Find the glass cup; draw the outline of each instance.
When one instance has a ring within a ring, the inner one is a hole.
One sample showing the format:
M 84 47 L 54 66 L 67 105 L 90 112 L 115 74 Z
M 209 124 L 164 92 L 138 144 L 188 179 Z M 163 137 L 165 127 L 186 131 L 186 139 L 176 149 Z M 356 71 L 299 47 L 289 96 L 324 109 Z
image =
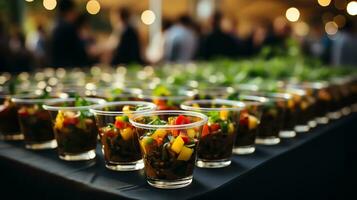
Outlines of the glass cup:
M 1 120 L 0 127 L 0 140 L 23 140 L 24 137 L 20 130 L 19 119 L 18 120 L 17 109 L 15 104 L 11 99 L 11 95 L 7 95 L 3 94 L 5 95 L 0 95 L 0 122 Z
M 256 144 L 269 145 L 274 145 L 280 143 L 279 133 L 283 125 L 284 119 L 284 114 L 286 106 L 286 93 L 261 93 L 260 95 L 264 97 L 268 98 L 268 100 L 263 106 L 261 121 L 258 132 L 255 142 Z
M 101 105 L 95 106 L 90 110 L 95 116 L 98 129 L 106 166 L 109 169 L 119 171 L 130 171 L 142 169 L 144 166 L 140 150 L 139 141 L 134 128 L 129 121 L 129 117 L 135 114 L 147 111 L 154 111 L 156 107 L 154 103 L 135 101 L 121 101 L 119 102 L 114 102 L 106 103 Z
M 262 113 L 263 105 L 269 100 L 264 97 L 255 96 L 247 95 L 239 95 L 234 99 L 237 100 L 242 101 L 245 105 L 244 109 L 240 113 L 240 118 L 239 125 L 237 131 L 237 136 L 235 142 L 234 148 L 233 149 L 233 153 L 241 155 L 254 153 L 255 149 L 255 142 L 256 136 L 258 131 Z
M 203 113 L 208 116 L 208 123 L 203 126 L 202 135 L 198 149 L 198 158 L 196 165 L 203 168 L 219 168 L 229 166 L 231 162 L 232 151 L 236 137 L 239 123 L 240 121 L 240 112 L 244 107 L 244 103 L 236 101 L 214 99 L 212 100 L 197 100 L 187 101 L 180 105 L 182 109 L 192 111 Z
M 188 185 L 192 182 L 194 166 L 195 165 L 197 148 L 198 142 L 200 138 L 203 125 L 207 123 L 207 116 L 200 113 L 184 111 L 154 111 L 152 112 L 138 113 L 129 118 L 131 124 L 136 128 L 145 166 L 145 171 L 148 183 L 153 186 L 158 188 L 171 189 L 184 187 Z
M 93 105 L 105 103 L 104 99 L 92 98 L 84 98 L 89 105 L 76 105 L 76 98 L 68 98 L 70 99 L 59 100 L 49 103 L 43 106 L 45 110 L 48 110 L 52 119 L 55 136 L 58 146 L 58 151 L 60 159 L 69 161 L 90 160 L 96 157 L 95 151 L 97 140 L 98 130 L 95 123 L 94 115 L 89 110 Z
M 57 143 L 54 136 L 50 113 L 42 108 L 43 105 L 60 99 L 54 98 L 45 98 L 37 96 L 16 96 L 11 100 L 17 105 L 18 111 L 17 110 L 21 131 L 24 134 L 25 146 L 28 149 L 38 150 L 39 149 L 53 149 L 57 147 Z
M 286 93 L 287 91 L 292 97 L 293 101 L 295 105 L 296 111 L 295 111 L 297 119 L 296 120 L 296 124 L 294 130 L 299 133 L 306 132 L 310 130 L 309 121 L 314 118 L 313 115 L 313 106 L 314 100 L 307 95 L 305 90 L 297 89 L 287 89 Z

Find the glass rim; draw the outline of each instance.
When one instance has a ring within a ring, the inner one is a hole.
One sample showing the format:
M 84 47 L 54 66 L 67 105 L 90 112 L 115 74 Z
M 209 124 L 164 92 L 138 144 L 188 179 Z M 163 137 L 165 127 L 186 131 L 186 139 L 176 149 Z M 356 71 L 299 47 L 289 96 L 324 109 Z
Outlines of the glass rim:
M 204 111 L 202 112 L 217 111 L 225 110 L 232 111 L 238 111 L 242 110 L 245 106 L 245 105 L 246 104 L 241 101 L 230 100 L 220 99 L 205 99 L 201 100 L 192 100 L 186 101 L 184 102 L 180 105 L 181 109 L 191 111 Z M 225 105 L 234 106 L 238 106 L 236 107 L 232 107 L 218 108 L 214 108 L 202 107 L 198 108 L 191 106 L 196 103 L 198 104 L 207 103 L 205 104 L 211 103 L 212 105 L 212 103 L 224 106 Z
M 125 105 L 146 105 L 145 110 L 135 111 L 130 111 L 130 114 L 135 114 L 144 112 L 153 111 L 155 110 L 157 106 L 154 103 L 142 101 L 115 101 L 113 102 L 106 102 L 102 104 L 94 105 L 89 109 L 91 113 L 95 114 L 96 115 L 100 115 L 113 116 L 127 114 L 123 111 L 108 111 L 98 110 L 100 109 L 108 106 Z
M 169 130 L 185 129 L 197 127 L 206 124 L 208 120 L 207 116 L 201 113 L 189 111 L 179 110 L 167 110 L 163 111 L 148 111 L 135 114 L 131 117 L 129 119 L 130 122 L 134 127 L 139 128 L 152 130 L 153 129 L 171 129 Z M 177 125 L 159 125 L 145 124 L 137 122 L 135 120 L 140 117 L 145 117 L 159 115 L 180 115 L 180 114 L 185 116 L 196 117 L 201 118 L 201 120 L 199 121 L 187 124 Z
M 238 100 L 242 102 L 247 105 L 261 105 L 270 101 L 269 100 L 267 97 L 257 95 L 253 95 L 239 94 L 241 95 L 236 95 L 238 96 Z
M 22 96 L 13 96 L 11 99 L 12 102 L 16 103 L 25 104 L 42 103 L 51 103 L 58 100 L 64 100 L 65 98 L 56 97 L 44 98 L 37 98 L 36 95 L 24 95 Z M 34 97 L 34 99 L 31 99 L 31 97 Z
M 102 104 L 106 102 L 104 99 L 98 98 L 94 98 L 86 97 L 85 100 L 89 102 L 94 103 L 93 105 L 83 106 L 53 106 L 52 104 L 64 102 L 71 102 L 75 101 L 75 98 L 58 99 L 54 101 L 52 101 L 48 104 L 43 105 L 43 108 L 46 110 L 52 111 L 65 110 L 84 110 L 92 108 L 95 105 Z

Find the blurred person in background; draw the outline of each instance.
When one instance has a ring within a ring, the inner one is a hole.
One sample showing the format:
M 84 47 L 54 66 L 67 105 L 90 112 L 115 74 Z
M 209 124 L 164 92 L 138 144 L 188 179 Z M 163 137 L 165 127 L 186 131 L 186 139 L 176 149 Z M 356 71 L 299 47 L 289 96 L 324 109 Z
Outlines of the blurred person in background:
M 70 0 L 62 0 L 58 2 L 58 14 L 56 24 L 54 29 L 52 33 L 52 40 L 51 44 L 52 50 L 52 65 L 55 67 L 75 67 L 88 65 L 88 59 L 84 44 L 81 40 L 77 31 L 76 22 L 78 14 L 75 8 L 75 3 Z
M 99 53 L 96 44 L 96 39 L 93 34 L 92 31 L 90 24 L 89 25 L 88 15 L 84 14 L 82 14 L 77 18 L 76 23 L 77 31 L 81 42 L 85 49 L 88 55 L 88 64 L 93 64 L 97 62 Z
M 27 71 L 31 71 L 33 68 L 33 57 L 30 51 L 27 50 L 25 43 L 25 37 L 21 30 L 15 26 L 14 30 L 10 36 L 9 41 L 10 57 L 10 64 L 9 62 L 10 67 L 8 71 L 16 73 L 17 72 Z
M 31 51 L 36 61 L 36 65 L 40 67 L 45 67 L 49 64 L 48 61 L 48 56 L 49 58 L 48 51 L 48 37 L 43 25 L 39 24 L 36 29 L 36 31 L 28 36 L 27 41 L 27 45 L 26 45 L 30 51 Z
M 171 62 L 184 63 L 188 62 L 192 60 L 196 54 L 196 52 L 198 45 L 198 38 L 195 32 L 195 28 L 191 18 L 186 15 L 182 15 L 184 16 L 179 17 L 170 28 L 168 28 L 165 36 L 164 49 L 164 60 L 167 62 Z
M 120 32 L 118 38 L 117 45 L 114 50 L 112 59 L 111 64 L 114 65 L 122 64 L 139 63 L 144 63 L 141 57 L 141 53 L 140 44 L 138 33 L 135 27 L 131 23 L 131 12 L 126 8 L 121 8 L 118 12 L 118 20 L 116 25 Z
M 351 20 L 347 20 L 345 26 L 338 32 L 333 41 L 332 46 L 332 64 L 335 65 L 345 65 L 352 66 L 356 67 L 357 65 L 357 36 L 356 31 L 355 31 L 353 22 Z
M 212 18 L 212 30 L 204 39 L 202 43 L 201 52 L 202 50 L 202 57 L 205 59 L 213 59 L 219 57 L 224 57 L 233 58 L 237 57 L 238 49 L 237 39 L 236 39 L 234 35 L 222 29 L 223 15 L 219 12 L 215 12 Z

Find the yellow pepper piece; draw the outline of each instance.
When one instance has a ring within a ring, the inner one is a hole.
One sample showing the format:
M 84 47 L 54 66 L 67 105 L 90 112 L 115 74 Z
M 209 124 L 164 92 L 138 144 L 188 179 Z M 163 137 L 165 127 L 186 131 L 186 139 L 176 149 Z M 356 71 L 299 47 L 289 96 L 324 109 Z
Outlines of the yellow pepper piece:
M 130 127 L 120 130 L 120 133 L 123 139 L 125 140 L 129 140 L 133 135 L 134 130 Z
M 167 133 L 166 130 L 162 129 L 158 129 L 150 136 L 155 139 L 160 138 L 164 138 L 165 137 Z
M 193 155 L 194 150 L 190 148 L 183 146 L 181 151 L 177 158 L 177 160 L 188 161 L 191 157 L 192 153 Z
M 178 154 L 178 152 L 179 154 L 184 145 L 184 142 L 182 138 L 180 137 L 182 136 L 178 136 L 174 141 L 171 147 L 172 150 Z
M 192 106 L 194 108 L 200 108 L 199 104 L 195 103 L 193 103 Z
M 132 113 L 132 109 L 131 111 L 130 106 L 126 105 L 125 105 L 122 110 L 124 114 L 128 116 L 130 118 Z
M 62 129 L 63 125 L 64 117 L 63 113 L 60 109 L 60 112 L 59 110 L 55 120 L 55 126 L 53 126 L 57 129 Z
M 250 130 L 256 128 L 257 127 L 259 122 L 258 121 L 258 120 L 255 116 L 249 115 L 248 121 L 249 119 L 248 126 L 248 127 Z
M 192 129 L 188 129 L 187 131 L 187 135 L 191 138 L 195 138 L 196 134 L 196 131 L 195 130 L 191 128 Z
M 229 111 L 225 109 L 224 109 L 220 111 L 220 119 L 225 121 L 226 120 L 228 119 Z M 221 108 L 225 108 L 225 106 L 224 106 Z
M 229 123 L 228 126 L 228 132 L 229 134 L 233 134 L 235 130 L 234 124 L 233 123 Z

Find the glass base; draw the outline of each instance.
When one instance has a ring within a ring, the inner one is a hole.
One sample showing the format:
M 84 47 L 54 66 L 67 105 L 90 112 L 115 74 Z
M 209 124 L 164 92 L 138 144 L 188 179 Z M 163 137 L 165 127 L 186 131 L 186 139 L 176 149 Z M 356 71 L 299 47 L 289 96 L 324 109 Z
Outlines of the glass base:
M 16 141 L 23 140 L 24 138 L 23 134 L 21 133 L 17 133 L 19 134 L 10 134 L 6 135 L 0 134 L 0 140 L 7 141 Z
M 308 125 L 296 125 L 294 129 L 295 129 L 295 131 L 300 133 L 307 132 L 311 129 L 310 128 Z
M 308 126 L 311 128 L 315 128 L 317 126 L 317 122 L 315 120 L 311 120 L 308 122 Z
M 296 132 L 293 130 L 288 131 L 290 130 L 284 130 L 279 132 L 279 137 L 284 138 L 292 138 L 296 136 Z
M 276 137 L 272 137 L 268 138 L 256 138 L 255 141 L 256 144 L 267 145 L 275 145 L 279 143 L 280 143 L 280 138 Z
M 25 145 L 25 148 L 34 150 L 51 149 L 57 148 L 57 143 L 55 139 L 45 142 L 39 143 L 29 143 Z
M 344 116 L 346 116 L 350 114 L 352 112 L 351 108 L 347 107 L 344 107 L 341 112 Z
M 193 176 L 190 176 L 188 177 L 176 180 L 159 180 L 149 179 L 147 180 L 148 184 L 156 188 L 165 189 L 173 189 L 182 188 L 187 186 L 191 184 L 192 182 Z
M 248 146 L 234 147 L 233 149 L 233 153 L 235 154 L 242 155 L 251 154 L 255 152 L 255 147 L 252 145 Z
M 105 167 L 111 170 L 118 171 L 132 171 L 139 170 L 144 168 L 144 164 L 143 160 L 139 160 L 134 162 L 118 163 L 106 163 Z
M 336 112 L 332 112 L 328 113 L 328 115 L 329 119 L 334 120 L 341 118 L 342 114 L 338 111 L 334 111 Z
M 196 166 L 202 168 L 221 168 L 229 166 L 231 164 L 231 160 L 229 159 L 213 160 L 211 160 L 199 159 L 199 157 L 196 163 Z
M 317 117 L 316 120 L 317 123 L 320 124 L 327 124 L 329 122 L 329 118 L 327 117 Z
M 91 150 L 83 153 L 77 154 L 69 154 L 65 153 L 64 155 L 59 155 L 59 158 L 63 160 L 70 161 L 81 161 L 94 159 L 96 156 L 95 150 Z

